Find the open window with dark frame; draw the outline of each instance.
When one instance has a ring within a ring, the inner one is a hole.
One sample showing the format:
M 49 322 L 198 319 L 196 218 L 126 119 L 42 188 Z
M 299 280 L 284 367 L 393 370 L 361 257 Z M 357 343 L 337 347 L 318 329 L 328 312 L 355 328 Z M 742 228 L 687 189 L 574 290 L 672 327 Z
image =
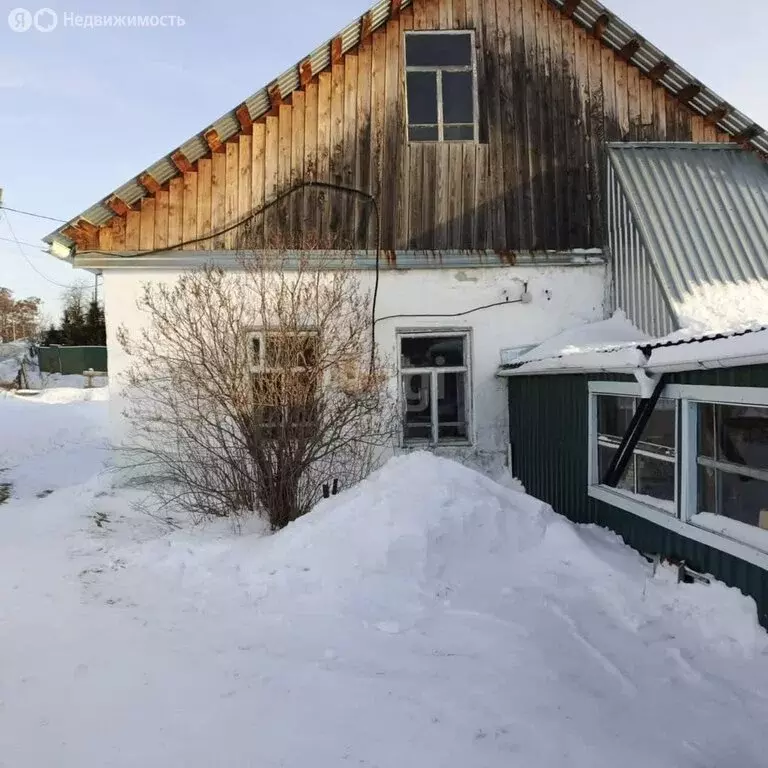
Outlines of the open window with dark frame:
M 425 444 L 466 443 L 469 439 L 468 408 L 468 393 L 469 377 L 467 338 L 465 334 L 448 335 L 404 335 L 400 337 L 400 366 L 403 397 L 403 436 L 405 444 Z

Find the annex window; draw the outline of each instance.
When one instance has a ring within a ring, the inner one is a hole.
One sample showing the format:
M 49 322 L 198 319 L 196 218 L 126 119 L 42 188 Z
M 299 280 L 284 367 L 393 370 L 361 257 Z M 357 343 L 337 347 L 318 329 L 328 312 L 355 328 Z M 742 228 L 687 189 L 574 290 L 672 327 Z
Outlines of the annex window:
M 589 383 L 589 496 L 705 544 L 768 568 L 768 391 L 758 388 L 668 384 L 664 389 L 619 484 L 615 488 L 602 484 L 609 465 L 628 429 L 639 400 L 639 386 L 629 382 L 594 381 Z
M 768 530 L 768 407 L 709 403 L 698 403 L 696 407 L 697 448 L 696 453 L 696 504 L 694 521 L 700 524 L 711 524 L 737 534 L 741 525 Z M 728 521 L 735 521 L 737 526 L 730 525 Z M 748 530 L 741 529 L 748 535 Z
M 447 333 L 439 335 L 414 334 L 400 334 L 399 343 L 403 409 L 403 440 L 406 445 L 425 444 L 466 443 L 469 439 L 469 338 L 467 333 Z
M 405 53 L 408 137 L 409 141 L 473 141 L 477 139 L 477 91 L 473 32 L 469 31 L 445 31 L 441 32 L 407 32 L 405 38 Z
M 315 331 L 298 331 L 292 332 L 267 330 L 250 333 L 248 338 L 255 420 L 256 425 L 266 433 L 275 436 L 286 430 L 298 434 L 314 422 L 316 387 L 316 367 L 319 337 Z
M 676 404 L 674 400 L 660 398 L 616 489 L 642 497 L 671 514 L 675 514 L 676 486 Z M 596 435 L 597 473 L 596 482 L 601 483 L 629 427 L 638 404 L 636 397 L 602 394 L 596 396 L 597 426 Z

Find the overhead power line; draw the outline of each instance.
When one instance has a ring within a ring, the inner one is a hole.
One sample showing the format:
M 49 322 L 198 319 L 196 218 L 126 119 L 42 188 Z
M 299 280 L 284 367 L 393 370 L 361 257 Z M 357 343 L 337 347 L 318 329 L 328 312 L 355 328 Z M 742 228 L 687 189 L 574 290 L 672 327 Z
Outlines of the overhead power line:
M 48 282 L 58 287 L 65 289 L 71 287 L 70 286 L 59 283 L 51 279 L 40 271 L 32 262 L 25 252 L 21 242 L 16 236 L 10 221 L 7 215 L 3 217 L 7 225 L 12 237 L 18 248 L 21 255 L 33 270 L 42 278 Z
M 12 238 L 0 236 L 0 241 L 10 242 L 13 243 L 20 242 L 24 246 L 36 249 L 44 253 L 48 253 L 45 249 L 40 247 L 39 244 L 35 244 L 24 241 L 17 241 L 12 239 Z
M 59 218 L 49 216 L 13 208 L 0 204 L 0 210 L 4 210 L 40 219 L 61 223 L 66 223 L 66 221 Z

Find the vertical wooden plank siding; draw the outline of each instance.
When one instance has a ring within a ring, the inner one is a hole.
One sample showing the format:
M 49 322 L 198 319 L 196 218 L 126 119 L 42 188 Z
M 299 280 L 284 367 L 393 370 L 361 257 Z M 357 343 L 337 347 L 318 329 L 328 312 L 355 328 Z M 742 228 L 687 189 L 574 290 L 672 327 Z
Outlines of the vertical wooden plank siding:
M 266 205 L 275 200 L 278 191 L 279 155 L 279 122 L 276 116 L 267 116 L 266 121 L 265 154 L 265 188 L 264 192 Z M 275 205 L 266 210 L 264 218 L 264 246 L 268 248 L 276 245 L 278 216 Z
M 166 190 L 160 190 L 156 193 L 155 200 L 155 215 L 154 238 L 154 248 L 166 248 L 168 244 L 169 206 L 169 192 Z
M 224 227 L 226 215 L 225 208 L 226 164 L 226 155 L 222 152 L 217 152 L 212 154 L 212 209 L 211 214 L 212 232 L 219 233 Z M 224 248 L 224 237 L 217 234 L 211 240 L 213 250 Z
M 385 98 L 385 70 L 383 64 L 386 59 L 386 30 L 379 29 L 372 35 L 371 132 L 370 163 L 370 192 L 378 200 L 382 224 L 385 217 L 392 214 L 384 210 L 382 196 L 382 166 L 384 154 L 384 138 L 386 105 Z M 369 248 L 375 247 L 374 233 L 372 227 L 369 231 Z M 383 246 L 391 247 L 392 243 L 385 243 L 382 230 L 381 242 Z M 412 149 L 412 145 L 406 145 L 407 152 Z
M 546 0 L 417 0 L 292 94 L 284 102 L 140 204 L 140 208 L 107 223 L 98 236 L 102 250 L 166 248 L 219 230 L 242 219 L 289 188 L 311 178 L 360 189 L 375 195 L 381 215 L 381 246 L 386 249 L 450 249 L 493 248 L 505 251 L 597 247 L 603 245 L 603 191 L 606 142 L 628 140 L 729 141 L 729 137 L 687 107 Z M 474 30 L 480 134 L 478 142 L 407 142 L 404 34 L 411 30 Z M 377 236 L 366 204 L 353 195 L 333 190 L 309 190 L 293 196 L 251 223 L 253 242 L 261 246 L 306 230 L 358 247 L 374 248 Z M 198 249 L 237 248 L 239 229 L 186 247 Z
M 401 36 L 400 19 L 398 17 L 389 21 L 386 26 L 386 58 L 382 64 L 385 68 L 385 112 L 384 133 L 385 139 L 383 150 L 386 160 L 382 169 L 381 208 L 388 213 L 382 219 L 382 239 L 384 243 L 396 244 L 397 216 L 399 201 L 397 184 L 398 176 L 394 170 L 399 167 L 402 150 L 405 139 L 403 102 L 400 76 Z M 429 188 L 424 188 L 424 193 L 421 197 L 425 202 L 430 195 Z M 425 7 L 437 10 L 437 3 L 427 3 Z
M 307 87 L 305 94 L 304 152 L 304 180 L 317 180 L 318 160 L 318 88 L 317 83 L 310 83 Z M 302 216 L 308 231 L 317 231 L 319 227 L 319 219 L 317 207 L 318 194 L 310 191 L 304 197 L 304 208 Z
M 198 161 L 197 170 L 198 178 L 197 183 L 198 195 L 197 199 L 196 238 L 206 238 L 197 247 L 204 250 L 212 250 L 211 229 L 211 208 L 212 162 L 210 158 L 203 158 Z M 167 235 L 167 224 L 166 226 L 166 237 Z
M 278 169 L 278 183 L 277 194 L 289 193 L 291 181 L 291 153 L 293 106 L 284 104 L 279 107 L 279 131 L 278 140 L 279 146 Z M 289 214 L 295 193 L 293 193 L 278 204 L 277 209 L 280 232 L 287 236 L 287 242 L 291 242 L 291 222 L 289 218 Z
M 140 237 L 140 241 L 139 246 L 140 250 L 152 250 L 154 247 L 155 234 L 154 230 L 155 220 L 155 206 L 156 202 L 154 198 L 148 197 L 141 200 Z
M 252 196 L 252 134 L 240 134 L 239 141 L 239 174 L 238 197 L 238 219 L 245 219 L 251 212 L 252 208 L 251 204 Z M 237 232 L 238 240 L 238 248 L 241 245 L 243 232 L 250 231 L 246 228 L 242 228 Z
M 295 187 L 304 181 L 304 141 L 305 119 L 305 93 L 297 90 L 292 99 L 292 126 L 291 145 L 290 186 Z M 306 190 L 294 193 L 290 201 L 290 211 L 289 215 L 293 231 L 297 233 L 302 231 L 304 224 L 304 202 L 306 198 Z
M 239 171 L 239 143 L 235 140 L 230 140 L 226 144 L 225 176 L 226 180 L 225 193 L 225 219 L 224 224 L 225 228 L 231 228 L 224 234 L 224 248 L 229 249 L 237 249 L 237 229 L 231 229 L 238 219 Z
M 371 133 L 371 74 L 372 46 L 369 38 L 359 47 L 358 56 L 356 98 L 357 130 L 355 140 L 355 166 L 354 187 L 370 193 L 370 155 Z M 354 232 L 353 240 L 357 248 L 366 248 L 368 244 L 368 232 L 375 229 L 375 223 L 371 221 L 373 209 L 366 201 L 358 200 L 355 205 Z
M 112 247 L 117 251 L 126 250 L 126 226 L 127 222 L 126 217 L 116 216 L 113 220 L 112 231 Z
M 330 182 L 331 124 L 331 72 L 325 71 L 320 74 L 318 84 L 318 118 L 317 141 L 317 181 Z M 316 196 L 319 202 L 318 209 L 318 215 L 319 219 L 317 228 L 321 237 L 328 236 L 330 211 L 329 191 L 325 190 Z
M 198 214 L 197 205 L 197 197 L 198 175 L 196 171 L 191 171 L 183 174 L 183 207 L 182 240 L 185 243 L 196 238 L 197 234 L 197 218 Z M 190 244 L 182 247 L 186 250 L 197 250 L 197 244 Z
M 266 125 L 263 121 L 253 124 L 252 143 L 252 168 L 251 191 L 251 206 L 255 214 L 250 231 L 251 245 L 257 248 L 264 247 L 264 216 L 260 212 L 265 202 L 265 153 Z
M 168 234 L 168 247 L 177 247 L 182 240 L 183 195 L 184 180 L 182 176 L 172 178 L 169 184 Z
M 137 210 L 129 210 L 126 218 L 125 241 L 125 249 L 129 251 L 137 251 L 140 247 L 140 234 L 141 212 Z

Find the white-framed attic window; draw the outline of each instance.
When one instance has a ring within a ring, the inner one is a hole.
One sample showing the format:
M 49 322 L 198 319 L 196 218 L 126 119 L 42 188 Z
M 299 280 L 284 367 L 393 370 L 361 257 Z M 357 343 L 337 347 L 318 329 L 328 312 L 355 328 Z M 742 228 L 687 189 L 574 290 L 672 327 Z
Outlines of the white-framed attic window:
M 622 438 L 614 433 L 625 431 L 640 395 L 639 386 L 630 382 L 589 382 L 589 431 L 588 492 L 591 497 L 764 568 L 768 568 L 768 389 L 671 384 L 664 388 L 656 408 L 627 468 L 615 489 L 601 484 L 610 459 Z
M 442 30 L 438 31 L 410 31 L 405 33 L 405 46 L 407 138 L 411 142 L 476 142 L 478 138 L 478 95 L 474 32 L 470 30 Z

